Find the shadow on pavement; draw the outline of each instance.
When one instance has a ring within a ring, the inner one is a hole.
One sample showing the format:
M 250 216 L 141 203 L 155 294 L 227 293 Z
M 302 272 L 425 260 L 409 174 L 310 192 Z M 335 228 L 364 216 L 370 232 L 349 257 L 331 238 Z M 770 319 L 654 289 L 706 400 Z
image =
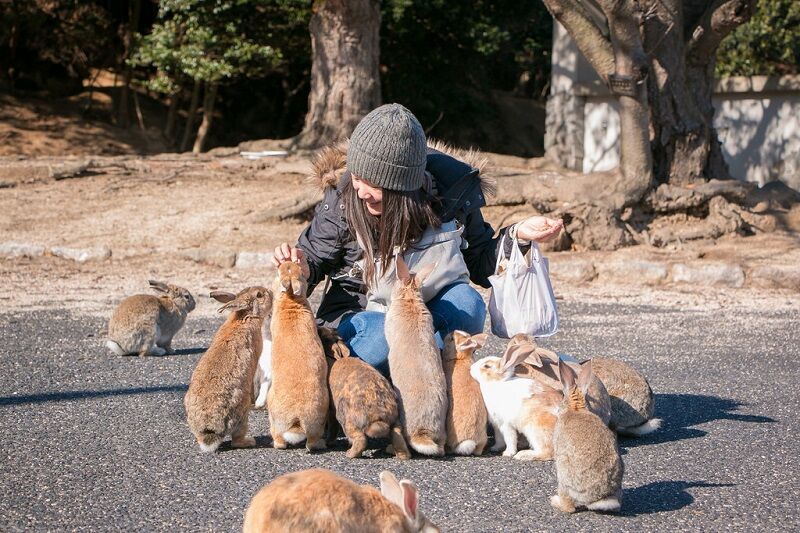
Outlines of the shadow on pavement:
M 740 413 L 739 409 L 748 405 L 737 400 L 705 395 L 681 394 L 655 394 L 655 416 L 664 420 L 662 428 L 648 435 L 638 438 L 630 438 L 622 437 L 619 444 L 623 447 L 633 447 L 641 445 L 649 445 L 701 437 L 706 435 L 707 431 L 693 428 L 693 426 L 716 420 L 731 420 L 750 423 L 776 423 L 775 419 L 764 416 Z
M 123 389 L 114 389 L 90 391 L 68 391 L 62 392 L 0 397 L 0 406 L 5 406 L 42 403 L 49 402 L 69 401 L 78 400 L 131 395 L 146 394 L 164 392 L 184 392 L 188 389 L 188 385 L 183 384 L 179 385 L 148 387 L 142 387 Z
M 690 482 L 684 481 L 660 481 L 623 491 L 622 508 L 619 515 L 625 517 L 633 517 L 638 515 L 674 511 L 681 509 L 693 503 L 695 498 L 686 490 L 692 488 L 708 488 L 731 487 L 735 484 L 718 484 L 699 481 Z

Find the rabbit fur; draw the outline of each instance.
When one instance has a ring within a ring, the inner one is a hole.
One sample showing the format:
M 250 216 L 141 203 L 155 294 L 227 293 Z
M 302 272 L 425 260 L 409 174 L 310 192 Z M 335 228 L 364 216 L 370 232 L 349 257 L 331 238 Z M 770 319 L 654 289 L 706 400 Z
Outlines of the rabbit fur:
M 272 345 L 272 382 L 267 395 L 267 402 L 271 434 L 275 448 L 282 449 L 287 448 L 287 443 L 298 444 L 304 440 L 309 451 L 324 449 L 326 445 L 323 436 L 329 403 L 329 395 L 327 383 L 327 364 L 312 310 L 306 296 L 308 284 L 298 264 L 293 262 L 285 262 L 280 265 L 275 285 L 276 296 L 271 323 Z
M 152 289 L 160 293 L 160 296 L 140 294 L 125 298 L 114 311 L 108 326 L 108 339 L 105 346 L 115 355 L 128 355 L 137 354 L 142 357 L 148 355 L 158 356 L 173 352 L 171 348 L 172 339 L 183 326 L 187 316 L 195 307 L 195 301 L 190 292 L 182 287 L 151 280 L 149 284 Z
M 447 437 L 446 444 L 446 452 L 461 455 L 481 455 L 487 442 L 487 425 L 488 417 L 480 386 L 470 373 L 475 351 L 485 344 L 489 336 L 484 333 L 469 336 L 465 331 L 456 330 L 446 336 L 442 356 L 448 395 L 448 412 L 446 422 Z
M 514 376 L 513 354 L 521 347 L 511 346 L 502 357 L 487 356 L 474 363 L 471 368 L 471 376 L 479 383 L 490 421 L 494 429 L 495 441 L 492 451 L 503 451 L 503 455 L 520 460 L 552 460 L 552 436 L 555 425 L 557 409 L 562 397 L 562 393 L 546 386 L 536 380 Z M 518 432 L 523 434 L 528 442 L 530 449 L 518 451 Z
M 648 434 L 660 428 L 662 420 L 653 418 L 654 410 L 654 400 L 652 391 L 646 377 L 624 362 L 614 359 L 595 357 L 591 360 L 593 372 L 603 383 L 610 397 L 611 412 L 610 427 L 620 434 L 628 436 L 640 436 Z
M 420 288 L 436 264 L 424 265 L 416 275 L 410 271 L 399 253 L 396 259 L 396 280 L 392 293 L 392 298 L 385 320 L 385 330 L 389 351 L 388 359 L 391 378 L 397 393 L 404 434 L 409 445 L 421 455 L 443 456 L 446 438 L 445 424 L 447 413 L 447 387 L 442 366 L 441 354 L 435 339 L 432 317 L 420 294 Z
M 244 447 L 256 445 L 254 438 L 248 435 L 248 416 L 253 397 L 253 378 L 261 348 L 261 333 L 264 319 L 272 304 L 272 292 L 265 287 L 247 287 L 237 294 L 218 291 L 212 292 L 211 297 L 225 304 L 218 311 L 231 310 L 229 316 L 216 333 L 209 348 L 200 360 L 192 375 L 190 384 L 184 402 L 189 426 L 203 452 L 214 452 L 227 435 L 232 435 L 232 447 Z
M 403 437 L 395 394 L 387 379 L 374 368 L 357 357 L 351 357 L 347 346 L 335 330 L 328 328 L 319 328 L 322 341 L 330 369 L 328 381 L 331 395 L 331 410 L 335 416 L 329 418 L 329 432 L 335 434 L 340 423 L 351 445 L 346 455 L 351 458 L 360 457 L 367 446 L 367 438 L 391 438 L 392 448 L 398 459 L 409 459 L 410 455 Z
M 440 530 L 428 520 L 419 508 L 419 496 L 416 486 L 409 480 L 398 481 L 390 471 L 380 472 L 380 492 L 369 485 L 359 485 L 328 470 L 312 469 L 282 475 L 260 490 L 252 499 L 245 513 L 243 533 L 262 533 L 298 531 L 309 531 L 331 533 L 358 533 L 413 532 L 435 533 Z
M 588 361 L 581 366 L 578 377 L 570 366 L 561 360 L 558 365 L 563 387 L 564 398 L 559 408 L 553 440 L 558 487 L 557 494 L 551 497 L 551 504 L 559 510 L 570 513 L 582 505 L 593 511 L 613 512 L 620 509 L 621 488 L 624 471 L 624 466 L 617 447 L 616 436 L 598 416 L 588 410 L 585 396 L 590 386 L 592 374 L 592 362 Z

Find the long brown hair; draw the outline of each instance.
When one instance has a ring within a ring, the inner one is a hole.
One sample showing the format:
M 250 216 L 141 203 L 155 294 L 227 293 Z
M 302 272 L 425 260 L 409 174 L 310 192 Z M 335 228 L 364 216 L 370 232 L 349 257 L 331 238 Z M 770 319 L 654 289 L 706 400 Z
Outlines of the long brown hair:
M 405 192 L 382 189 L 382 213 L 379 217 L 369 213 L 353 186 L 352 178 L 347 180 L 343 189 L 345 213 L 350 228 L 363 252 L 364 266 L 363 280 L 368 287 L 373 286 L 376 279 L 376 258 L 384 267 L 391 261 L 395 245 L 404 249 L 410 244 L 420 239 L 424 231 L 430 226 L 439 227 L 441 223 L 432 206 L 432 202 L 437 200 L 422 189 Z

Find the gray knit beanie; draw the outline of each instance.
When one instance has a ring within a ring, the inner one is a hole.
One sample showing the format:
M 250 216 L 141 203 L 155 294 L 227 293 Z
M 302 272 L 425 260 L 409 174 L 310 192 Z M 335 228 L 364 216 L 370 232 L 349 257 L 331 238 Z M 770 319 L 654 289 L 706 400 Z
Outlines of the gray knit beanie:
M 347 155 L 347 168 L 352 174 L 382 188 L 398 191 L 409 191 L 418 189 L 423 186 L 427 155 L 427 144 L 424 130 L 415 116 L 406 108 L 399 104 L 386 104 L 375 109 L 363 118 L 356 127 L 350 139 Z

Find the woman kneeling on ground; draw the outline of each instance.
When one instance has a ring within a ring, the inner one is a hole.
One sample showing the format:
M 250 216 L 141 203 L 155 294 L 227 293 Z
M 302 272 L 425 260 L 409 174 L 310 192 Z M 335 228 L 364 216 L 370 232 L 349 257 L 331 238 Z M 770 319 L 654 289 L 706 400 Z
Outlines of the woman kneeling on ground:
M 482 180 L 479 169 L 427 145 L 425 133 L 416 117 L 400 104 L 388 104 L 371 111 L 356 127 L 348 144 L 324 149 L 315 160 L 315 170 L 325 189 L 324 198 L 294 248 L 285 242 L 275 249 L 274 265 L 289 261 L 299 262 L 309 281 L 309 292 L 327 276 L 330 281 L 317 313 L 319 324 L 336 327 L 353 353 L 387 375 L 389 350 L 384 334 L 384 320 L 395 278 L 393 266 L 395 252 L 400 250 L 413 269 L 413 264 L 438 263 L 423 287 L 423 296 L 431 313 L 439 342 L 451 330 L 459 329 L 472 334 L 482 332 L 487 312 L 483 299 L 468 281 L 489 288 L 489 278 L 494 272 L 501 242 L 505 258 L 509 256 L 513 237 L 518 239 L 524 254 L 532 241 L 542 243 L 555 239 L 563 226 L 562 221 L 535 215 L 502 230 L 496 239 L 493 228 L 484 221 L 480 209 L 485 203 L 486 180 Z M 381 265 L 393 265 L 383 277 Z

